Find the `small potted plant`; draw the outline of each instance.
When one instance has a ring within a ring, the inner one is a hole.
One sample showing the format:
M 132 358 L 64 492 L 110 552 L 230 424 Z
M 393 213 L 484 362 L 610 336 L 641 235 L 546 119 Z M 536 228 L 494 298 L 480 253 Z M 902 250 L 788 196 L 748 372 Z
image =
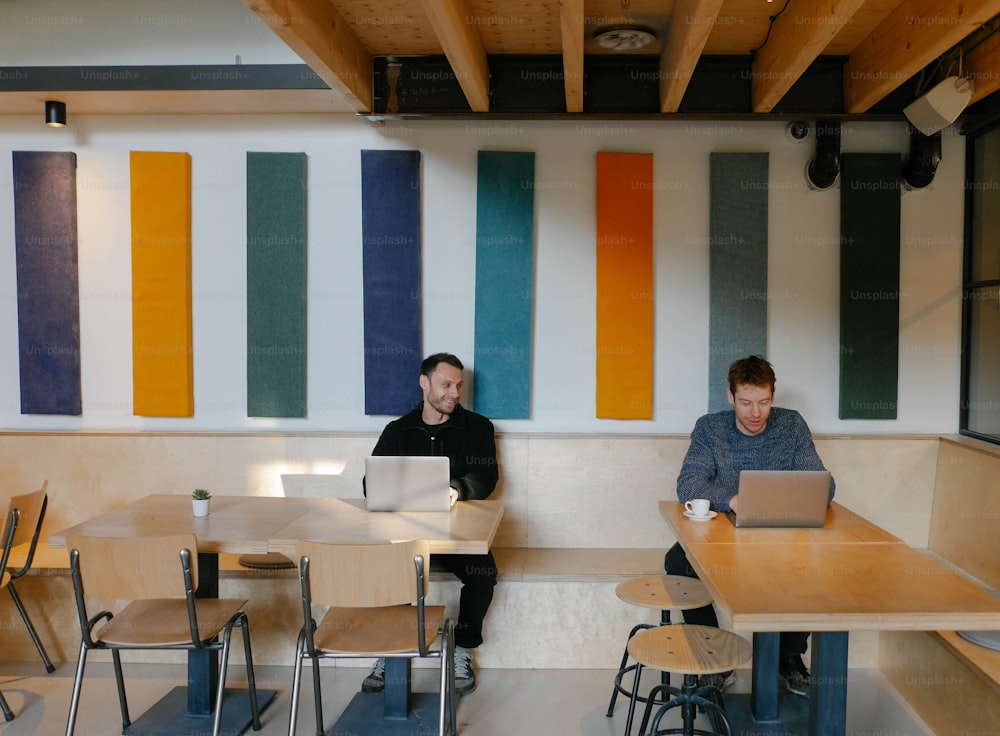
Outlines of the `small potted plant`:
M 196 517 L 204 517 L 208 515 L 209 511 L 209 506 L 211 494 L 208 490 L 199 488 L 194 490 L 192 494 L 192 499 L 193 515 Z

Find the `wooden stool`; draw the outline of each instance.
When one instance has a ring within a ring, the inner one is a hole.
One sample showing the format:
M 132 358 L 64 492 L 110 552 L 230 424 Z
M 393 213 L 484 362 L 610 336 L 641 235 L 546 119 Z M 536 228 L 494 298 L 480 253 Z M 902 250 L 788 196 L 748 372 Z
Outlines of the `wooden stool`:
M 713 736 L 718 733 L 732 736 L 732 730 L 725 713 L 720 689 L 710 685 L 698 687 L 698 676 L 730 671 L 748 662 L 753 655 L 750 642 L 735 634 L 715 627 L 681 624 L 652 628 L 639 632 L 628 642 L 628 652 L 636 661 L 636 685 L 645 666 L 664 672 L 682 674 L 684 679 L 680 689 L 663 684 L 657 685 L 648 694 L 640 730 L 644 735 L 654 705 L 660 705 L 650 727 L 649 736 L 664 734 L 683 734 L 687 736 Z M 683 727 L 658 730 L 661 720 L 667 711 L 676 707 L 681 708 Z M 699 706 L 709 715 L 716 730 L 710 731 L 695 728 L 694 723 Z M 637 699 L 636 693 L 637 687 L 633 687 L 632 708 Z
M 646 575 L 628 579 L 616 586 L 616 595 L 625 602 L 648 608 L 660 609 L 661 615 L 660 626 L 671 624 L 671 612 L 704 607 L 712 604 L 712 598 L 701 582 L 695 578 L 673 575 Z M 636 665 L 627 666 L 629 654 L 628 642 L 641 630 L 655 627 L 644 623 L 634 626 L 628 637 L 619 670 L 615 678 L 613 691 L 606 716 L 611 718 L 619 692 L 630 698 L 630 707 L 626 724 L 625 736 L 629 736 L 634 715 L 633 692 L 622 687 L 621 680 L 628 672 L 636 670 Z M 663 673 L 662 684 L 669 685 L 669 674 Z M 646 698 L 640 696 L 636 702 L 646 702 Z M 633 681 L 633 691 L 638 681 L 637 677 Z

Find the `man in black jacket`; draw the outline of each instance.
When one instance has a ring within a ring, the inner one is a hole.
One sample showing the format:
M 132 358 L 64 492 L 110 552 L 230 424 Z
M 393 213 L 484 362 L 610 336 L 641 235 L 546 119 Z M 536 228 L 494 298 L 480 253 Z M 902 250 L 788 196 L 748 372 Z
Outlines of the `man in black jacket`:
M 387 424 L 373 450 L 372 455 L 414 456 L 443 455 L 450 458 L 450 489 L 452 502 L 487 499 L 493 491 L 499 478 L 493 424 L 486 417 L 463 408 L 459 403 L 463 385 L 463 364 L 455 355 L 439 353 L 425 358 L 421 365 L 419 381 L 423 396 L 423 402 L 409 413 Z M 497 566 L 492 554 L 482 555 L 449 554 L 432 556 L 434 567 L 444 569 L 454 574 L 462 583 L 455 637 L 456 692 L 460 695 L 471 693 L 477 686 L 469 650 L 482 643 L 482 625 L 492 599 L 497 579 Z M 384 689 L 384 660 L 379 660 L 363 684 L 363 691 L 374 692 Z

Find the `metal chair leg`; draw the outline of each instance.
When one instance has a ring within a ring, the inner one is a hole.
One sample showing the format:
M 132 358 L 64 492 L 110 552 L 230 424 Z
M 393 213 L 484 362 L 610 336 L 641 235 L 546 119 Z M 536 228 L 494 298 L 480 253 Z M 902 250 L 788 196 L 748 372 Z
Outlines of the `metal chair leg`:
M 55 668 L 48 656 L 18 594 L 17 594 L 12 581 L 8 583 L 7 588 L 21 617 L 42 660 L 46 670 L 49 673 L 53 672 Z
M 320 672 L 319 659 L 312 656 L 311 661 L 314 691 L 314 702 L 316 722 L 316 736 L 323 736 L 322 692 L 321 694 Z
M 122 719 L 122 727 L 123 733 L 131 724 L 126 695 L 122 665 L 119 650 L 113 649 L 112 655 L 121 711 Z
M 2 710 L 4 717 L 6 721 L 12 721 L 15 717 L 13 712 L 10 708 L 3 695 L 0 691 L 0 710 Z
M 86 660 L 87 652 L 86 643 L 81 643 L 80 651 L 71 699 L 70 707 L 67 721 L 66 736 L 73 736 L 75 728 L 75 723 L 78 709 L 83 676 Z
M 304 655 L 304 644 L 303 633 L 300 632 L 297 643 L 295 653 L 295 659 L 290 707 L 289 722 L 289 736 L 295 736 L 301 682 L 302 662 Z M 318 725 L 322 729 L 322 722 Z
M 255 731 L 261 729 L 260 714 L 260 710 L 258 698 L 252 656 L 248 619 L 244 613 L 240 618 L 238 624 L 242 630 L 244 644 L 247 679 L 252 713 L 252 726 Z

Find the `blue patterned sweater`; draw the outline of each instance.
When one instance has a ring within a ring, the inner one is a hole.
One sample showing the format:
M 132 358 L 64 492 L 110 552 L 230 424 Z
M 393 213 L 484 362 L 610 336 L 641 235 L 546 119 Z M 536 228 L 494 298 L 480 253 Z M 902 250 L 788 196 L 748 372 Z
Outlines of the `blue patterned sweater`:
M 744 435 L 736 426 L 734 410 L 727 410 L 702 416 L 696 423 L 691 435 L 691 441 L 677 481 L 677 497 L 682 502 L 697 498 L 709 498 L 713 510 L 723 512 L 730 510 L 729 501 L 737 494 L 740 471 L 745 470 L 826 470 L 816 451 L 810 430 L 801 415 L 795 410 L 773 407 L 764 430 L 756 436 Z M 831 477 L 830 500 L 834 497 L 835 483 Z

